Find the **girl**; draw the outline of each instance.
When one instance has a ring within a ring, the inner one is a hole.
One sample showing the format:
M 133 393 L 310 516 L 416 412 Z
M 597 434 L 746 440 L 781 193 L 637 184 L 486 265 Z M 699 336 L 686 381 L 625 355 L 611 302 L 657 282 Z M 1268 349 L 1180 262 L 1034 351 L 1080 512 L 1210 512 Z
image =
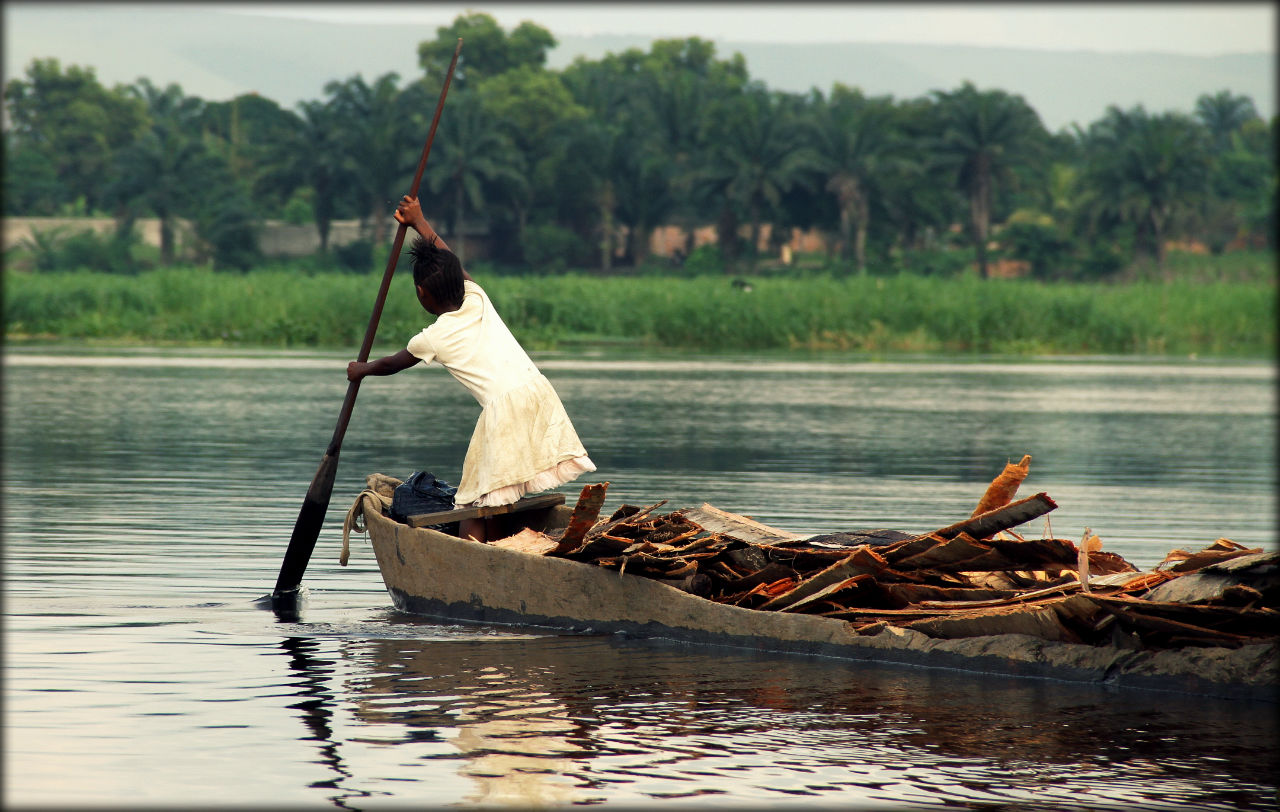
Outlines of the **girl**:
M 438 318 L 409 341 L 405 350 L 370 362 L 349 362 L 346 377 L 355 382 L 369 375 L 389 375 L 423 362 L 437 361 L 473 394 L 482 407 L 466 454 L 461 481 L 455 496 L 455 507 L 503 505 L 513 503 L 526 494 L 554 488 L 595 470 L 558 396 L 499 317 L 490 300 L 423 216 L 418 199 L 406 195 L 396 209 L 395 220 L 412 228 L 419 234 L 411 248 L 415 289 L 421 307 Z M 460 523 L 460 536 L 486 541 L 484 519 L 468 519 Z

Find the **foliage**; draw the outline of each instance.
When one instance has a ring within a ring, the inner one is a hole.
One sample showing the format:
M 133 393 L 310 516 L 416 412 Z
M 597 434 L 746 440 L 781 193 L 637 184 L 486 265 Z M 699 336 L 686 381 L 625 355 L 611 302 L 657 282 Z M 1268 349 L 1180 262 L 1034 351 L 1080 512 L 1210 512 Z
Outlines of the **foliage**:
M 3 213 L 8 216 L 30 214 L 51 214 L 56 211 L 62 194 L 55 163 L 50 161 L 36 148 L 18 143 L 12 132 L 4 131 L 3 182 L 4 186 Z
M 280 214 L 280 219 L 286 223 L 293 225 L 304 225 L 315 220 L 315 208 L 313 204 L 315 196 L 315 189 L 309 186 L 302 186 L 293 191 L 282 208 Z
M 22 246 L 30 253 L 33 266 L 36 271 L 50 271 L 60 269 L 60 244 L 64 236 L 61 229 L 46 229 L 44 230 L 33 230 L 31 234 L 22 241 Z
M 339 126 L 333 145 L 341 154 L 340 161 L 348 167 L 343 179 L 348 183 L 369 240 L 379 243 L 392 228 L 391 214 L 418 162 L 421 135 L 427 128 L 422 86 L 414 83 L 401 90 L 397 73 L 387 73 L 369 84 L 359 74 L 341 82 L 330 82 L 324 88 L 329 97 L 327 114 L 332 126 Z
M 899 270 L 913 275 L 933 277 L 955 277 L 964 273 L 973 263 L 973 254 L 972 250 L 936 249 L 927 249 L 904 253 L 899 256 L 896 264 Z
M 1197 115 L 1209 132 L 1210 143 L 1209 190 L 1196 214 L 1195 229 L 1203 234 L 1211 252 L 1221 253 L 1233 242 L 1255 243 L 1268 240 L 1274 246 L 1275 234 L 1274 224 L 1276 194 L 1275 147 L 1273 133 L 1253 110 L 1252 102 L 1244 97 L 1232 97 L 1224 92 L 1213 97 L 1202 96 L 1197 105 Z
M 1037 279 L 1103 278 L 1149 256 L 1162 268 L 1170 245 L 1192 243 L 1223 254 L 1276 244 L 1276 119 L 1261 120 L 1251 99 L 1224 91 L 1195 98 L 1193 114 L 1112 109 L 1086 127 L 1050 135 L 1022 97 L 966 83 L 917 98 L 871 98 L 843 83 L 805 93 L 779 92 L 752 80 L 741 54 L 717 55 L 715 43 L 695 37 L 662 40 L 552 70 L 546 64 L 555 37 L 532 21 L 504 31 L 489 14 L 468 11 L 418 46 L 422 74 L 338 77 L 290 111 L 253 93 L 210 102 L 143 77 L 131 85 L 103 88 L 91 69 L 38 59 L 5 85 L 4 215 L 114 216 L 125 226 L 143 216 L 161 220 L 161 265 L 198 259 L 222 268 L 244 268 L 256 263 L 255 232 L 264 218 L 314 223 L 325 252 L 334 220 L 359 218 L 370 247 L 389 242 L 394 204 L 406 191 L 458 37 L 467 40 L 421 188 L 425 210 L 461 257 L 481 234 L 493 261 L 513 268 L 661 266 L 647 256 L 653 231 L 664 224 L 683 227 L 692 250 L 695 229 L 714 227 L 723 271 L 771 266 L 792 228 L 817 228 L 827 235 L 827 268 L 873 274 L 956 275 L 972 261 L 985 277 L 991 247 L 1029 262 Z M 365 251 L 351 247 L 341 262 L 363 268 Z M 1052 226 L 1017 219 L 1025 211 L 1044 212 Z M 182 240 L 187 222 L 195 227 L 195 240 Z
M 533 211 L 554 207 L 556 194 L 554 181 L 559 166 L 571 159 L 567 150 L 571 134 L 587 117 L 587 111 L 575 102 L 558 74 L 542 70 L 509 70 L 482 80 L 476 90 L 482 108 L 523 158 L 524 182 L 507 182 L 504 186 L 508 220 L 514 220 L 515 239 L 501 255 L 504 260 L 521 260 L 519 245 L 526 241 L 523 230 Z
M 101 235 L 92 231 L 83 231 L 71 234 L 60 245 L 62 258 L 58 265 L 63 268 L 86 268 L 93 271 L 120 274 L 133 274 L 139 272 L 139 266 L 133 257 L 133 250 L 140 241 L 135 231 L 118 232 L 107 235 Z
M 218 159 L 199 141 L 185 134 L 178 114 L 164 109 L 174 104 L 172 94 L 151 97 L 152 123 L 148 131 L 121 151 L 117 156 L 113 180 L 105 189 L 104 200 L 129 217 L 151 215 L 160 219 L 161 261 L 170 265 L 175 259 L 175 221 L 180 217 L 190 217 L 209 191 L 207 185 L 217 170 Z M 174 95 L 182 95 L 176 86 L 171 86 Z
M 145 111 L 142 103 L 119 88 L 107 91 L 97 80 L 93 69 L 69 65 L 64 72 L 57 59 L 36 59 L 29 65 L 24 78 L 11 79 L 5 86 L 4 96 L 8 122 L 6 127 L 13 137 L 6 145 L 33 152 L 54 167 L 60 188 L 73 190 L 86 195 L 90 209 L 98 208 L 103 187 L 101 178 L 108 176 L 115 152 L 132 141 L 145 127 Z M 38 206 L 42 196 L 26 194 Z M 37 209 L 26 213 L 54 213 L 48 210 Z M 10 178 L 6 170 L 6 196 Z
M 300 104 L 294 127 L 286 132 L 281 139 L 267 147 L 263 170 L 254 188 L 256 194 L 261 195 L 265 187 L 295 196 L 300 190 L 309 190 L 309 197 L 322 251 L 328 248 L 331 223 L 348 202 L 350 191 L 356 187 L 357 169 L 347 151 L 341 135 L 340 119 L 334 106 L 316 101 L 306 101 Z
M 419 63 L 428 79 L 438 86 L 442 83 L 460 38 L 466 43 L 460 58 L 453 82 L 461 89 L 477 84 L 480 80 L 512 71 L 538 70 L 545 64 L 547 52 L 556 46 L 556 40 L 546 29 L 531 22 L 522 22 L 509 34 L 505 33 L 490 14 L 469 12 L 456 18 L 450 25 L 437 28 L 436 40 L 422 42 L 418 48 Z
M 465 266 L 466 254 L 463 237 L 467 232 L 471 214 L 484 211 L 490 201 L 496 209 L 509 200 L 525 197 L 528 193 L 521 154 L 513 148 L 508 137 L 500 131 L 493 116 L 483 108 L 476 94 L 463 91 L 452 98 L 450 115 L 441 119 L 426 174 L 426 193 L 421 195 L 424 212 L 431 218 L 438 210 L 447 226 L 442 230 L 458 236 L 450 245 Z
M 1050 216 L 1021 211 L 1010 217 L 998 234 L 998 239 L 1010 257 L 1029 263 L 1031 275 L 1040 279 L 1067 276 L 1067 262 L 1070 255 L 1071 243 Z
M 361 238 L 339 246 L 333 249 L 333 255 L 339 267 L 349 271 L 361 273 L 370 271 L 373 267 L 373 244 L 370 240 Z
M 33 231 L 30 237 L 23 241 L 22 247 L 30 252 L 34 269 L 41 272 L 83 270 L 120 274 L 135 274 L 143 267 L 134 254 L 141 241 L 135 229 L 129 228 L 103 235 L 89 229 L 79 230 L 62 229 L 58 230 Z
M 1048 135 L 1033 109 L 1020 97 L 999 90 L 981 91 L 966 81 L 961 88 L 953 92 L 935 92 L 940 120 L 937 135 L 928 140 L 937 164 L 952 175 L 957 188 L 967 199 L 970 218 L 968 224 L 977 256 L 980 276 L 987 277 L 986 245 L 988 241 L 997 185 L 1016 183 L 1018 171 L 1033 160 Z
M 1076 263 L 1076 275 L 1085 280 L 1097 280 L 1115 276 L 1125 267 L 1125 257 L 1114 245 L 1103 242 L 1093 242 L 1088 244 Z
M 1195 116 L 1208 130 L 1210 140 L 1215 150 L 1220 152 L 1225 151 L 1230 145 L 1232 136 L 1251 122 L 1259 120 L 1253 101 L 1247 97 L 1234 95 L 1224 90 L 1214 94 L 1206 94 L 1197 98 L 1195 106 Z
M 236 181 L 255 190 L 255 206 L 269 217 L 281 209 L 293 191 L 293 187 L 274 185 L 267 177 L 273 168 L 271 162 L 278 144 L 289 139 L 299 126 L 297 115 L 280 107 L 277 103 L 252 92 L 221 102 L 209 102 L 204 105 L 198 120 L 201 136 L 207 147 L 225 161 Z
M 195 218 L 197 234 L 216 270 L 233 270 L 248 271 L 260 258 L 258 247 L 258 227 L 249 198 L 241 191 L 226 190 L 223 194 L 214 195 L 198 210 Z
M 1093 123 L 1085 137 L 1085 174 L 1088 186 L 1087 204 L 1092 212 L 1094 226 L 1103 234 L 1119 225 L 1129 229 L 1139 250 L 1163 264 L 1166 242 L 1207 192 L 1209 158 L 1205 136 L 1189 117 L 1174 113 L 1150 115 L 1140 105 L 1126 111 L 1111 106 L 1102 120 Z
M 580 265 L 590 261 L 590 246 L 580 237 L 572 231 L 554 224 L 532 225 L 525 229 L 524 251 L 525 259 L 529 266 L 540 271 L 562 272 L 568 268 L 570 262 Z
M 880 208 L 886 195 L 885 186 L 903 176 L 893 171 L 903 167 L 906 159 L 903 148 L 904 139 L 890 125 L 893 112 L 892 102 L 889 98 L 868 99 L 859 91 L 837 83 L 833 88 L 829 101 L 819 104 L 811 125 L 817 153 L 817 164 L 824 178 L 822 188 L 834 198 L 838 208 L 838 255 L 843 258 L 853 258 L 860 273 L 866 271 L 866 243 L 874 206 Z
M 760 87 L 752 87 L 725 106 L 717 120 L 710 160 L 697 176 L 708 193 L 722 195 L 745 216 L 750 227 L 748 250 L 753 257 L 757 249 L 762 222 L 776 213 L 784 193 L 797 184 L 806 184 L 819 170 L 820 158 L 812 148 L 796 145 L 798 126 L 793 118 L 786 115 L 783 98 Z
M 724 265 L 719 245 L 712 243 L 697 246 L 684 261 L 683 266 L 685 273 L 692 275 L 706 274 L 720 271 Z

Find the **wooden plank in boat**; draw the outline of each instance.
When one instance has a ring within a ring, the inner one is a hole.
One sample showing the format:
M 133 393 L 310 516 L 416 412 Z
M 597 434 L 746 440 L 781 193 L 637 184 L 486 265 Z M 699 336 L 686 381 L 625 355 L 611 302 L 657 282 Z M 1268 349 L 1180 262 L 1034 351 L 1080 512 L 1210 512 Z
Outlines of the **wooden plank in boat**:
M 480 518 L 510 513 L 517 513 L 544 508 L 548 508 L 564 504 L 565 496 L 560 493 L 544 493 L 525 497 L 512 504 L 495 506 L 471 507 L 410 516 L 405 523 L 412 527 L 424 527 L 475 518 Z
M 771 527 L 747 517 L 724 511 L 704 502 L 701 507 L 684 511 L 683 515 L 709 532 L 723 534 L 754 545 L 767 546 L 798 540 L 804 537 L 777 528 Z

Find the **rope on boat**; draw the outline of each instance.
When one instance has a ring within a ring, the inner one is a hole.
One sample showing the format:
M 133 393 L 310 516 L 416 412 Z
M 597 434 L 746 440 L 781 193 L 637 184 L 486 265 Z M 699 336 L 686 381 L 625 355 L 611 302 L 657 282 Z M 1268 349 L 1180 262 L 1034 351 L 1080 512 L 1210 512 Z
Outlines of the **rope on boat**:
M 366 477 L 366 488 L 360 492 L 346 515 L 343 525 L 343 541 L 339 560 L 340 566 L 346 566 L 350 556 L 349 535 L 352 530 L 362 534 L 367 533 L 367 523 L 360 522 L 364 517 L 364 496 L 371 496 L 379 501 L 384 512 L 389 508 L 395 487 L 401 484 L 401 480 L 376 472 Z

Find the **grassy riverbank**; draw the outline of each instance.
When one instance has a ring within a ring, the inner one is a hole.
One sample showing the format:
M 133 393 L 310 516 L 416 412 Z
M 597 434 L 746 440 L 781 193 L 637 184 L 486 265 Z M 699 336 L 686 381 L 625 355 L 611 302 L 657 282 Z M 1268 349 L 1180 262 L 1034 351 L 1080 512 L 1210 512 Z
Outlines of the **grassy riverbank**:
M 706 350 L 838 349 L 879 352 L 966 352 L 1016 354 L 1156 354 L 1264 358 L 1275 355 L 1276 298 L 1274 281 L 1183 281 L 1088 284 L 909 276 L 835 278 L 827 276 L 748 278 L 746 287 L 719 276 L 684 278 L 672 276 L 601 277 L 571 273 L 557 276 L 484 276 L 482 280 L 508 324 L 529 349 L 549 349 L 578 340 L 623 341 L 633 345 Z M 376 293 L 378 276 L 262 270 L 244 274 L 168 268 L 125 277 L 96 273 L 4 274 L 4 315 L 8 340 L 87 340 L 100 343 L 359 348 Z M 400 345 L 429 320 L 412 297 L 408 274 L 398 271 L 382 318 L 376 351 Z

